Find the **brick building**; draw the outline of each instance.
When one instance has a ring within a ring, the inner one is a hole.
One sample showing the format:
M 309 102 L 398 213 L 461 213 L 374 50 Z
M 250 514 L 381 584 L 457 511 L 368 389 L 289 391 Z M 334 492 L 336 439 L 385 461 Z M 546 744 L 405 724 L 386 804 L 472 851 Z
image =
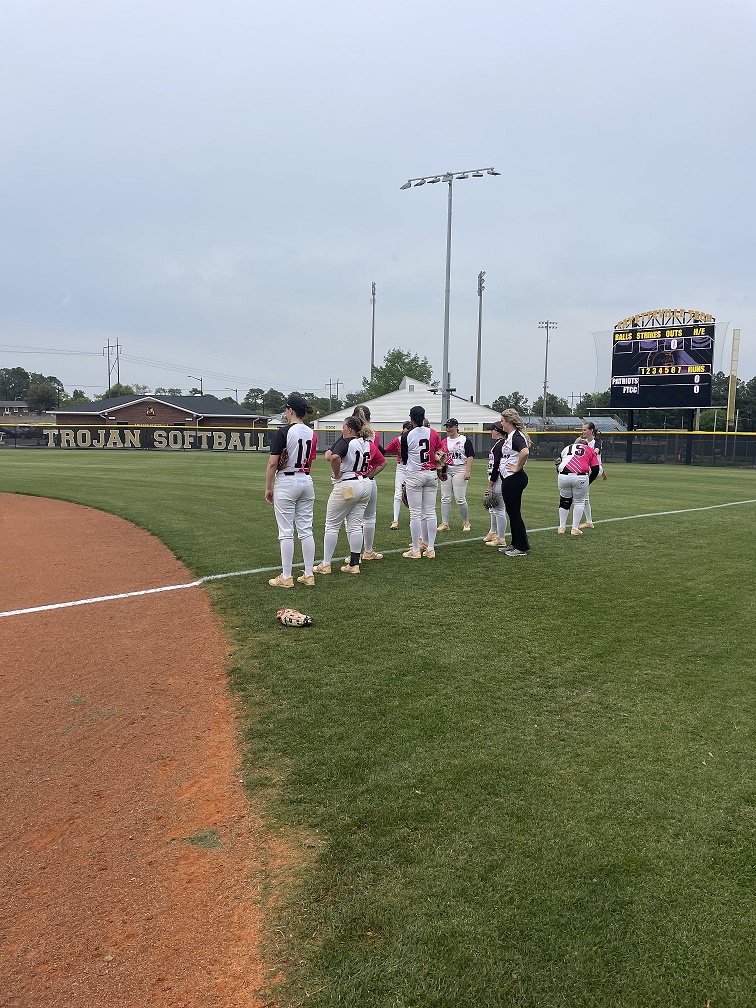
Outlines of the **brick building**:
M 78 404 L 50 411 L 55 417 L 55 425 L 76 426 L 103 425 L 132 425 L 188 426 L 202 428 L 263 428 L 267 426 L 267 417 L 258 415 L 237 404 L 223 401 L 212 395 L 178 396 L 154 394 L 120 396 L 106 400 Z

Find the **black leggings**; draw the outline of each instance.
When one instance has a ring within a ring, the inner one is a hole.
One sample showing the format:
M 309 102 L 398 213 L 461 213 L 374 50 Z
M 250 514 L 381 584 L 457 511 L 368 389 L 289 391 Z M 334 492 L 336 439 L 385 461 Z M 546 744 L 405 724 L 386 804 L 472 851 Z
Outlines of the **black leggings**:
M 529 543 L 526 528 L 521 515 L 521 503 L 523 493 L 528 484 L 528 477 L 523 468 L 522 469 L 501 481 L 501 493 L 508 517 L 512 538 L 512 547 L 523 552 L 529 551 Z

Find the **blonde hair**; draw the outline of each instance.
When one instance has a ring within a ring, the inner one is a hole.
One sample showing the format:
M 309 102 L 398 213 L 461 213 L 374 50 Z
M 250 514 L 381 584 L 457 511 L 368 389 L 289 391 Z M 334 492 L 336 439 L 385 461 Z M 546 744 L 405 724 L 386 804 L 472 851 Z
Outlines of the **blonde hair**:
M 528 448 L 532 446 L 532 441 L 528 434 L 524 424 L 518 412 L 515 409 L 509 408 L 501 411 L 501 415 L 502 419 L 513 425 L 524 437 Z
M 361 428 L 358 436 L 368 441 L 372 441 L 374 437 L 374 432 L 368 421 L 366 414 L 369 410 L 360 406 L 356 406 L 353 411 L 353 417 L 361 421 Z

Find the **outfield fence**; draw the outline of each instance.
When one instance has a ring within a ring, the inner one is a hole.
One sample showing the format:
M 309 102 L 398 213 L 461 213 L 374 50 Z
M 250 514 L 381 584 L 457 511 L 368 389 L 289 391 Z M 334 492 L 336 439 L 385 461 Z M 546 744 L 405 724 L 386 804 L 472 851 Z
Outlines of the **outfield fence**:
M 199 428 L 182 424 L 173 426 L 141 425 L 78 425 L 71 427 L 34 424 L 0 424 L 0 449 L 197 451 L 267 453 L 277 428 Z M 603 461 L 608 464 L 625 463 L 752 467 L 756 466 L 756 432 L 691 432 L 679 430 L 641 431 L 600 434 Z M 532 440 L 531 457 L 535 459 L 552 459 L 578 435 L 575 431 L 551 430 L 542 432 L 529 431 Z M 465 431 L 473 443 L 476 456 L 485 458 L 492 444 L 489 432 Z M 318 430 L 318 443 L 321 450 L 331 447 L 341 432 L 332 430 Z M 379 429 L 384 444 L 402 432 L 396 429 Z

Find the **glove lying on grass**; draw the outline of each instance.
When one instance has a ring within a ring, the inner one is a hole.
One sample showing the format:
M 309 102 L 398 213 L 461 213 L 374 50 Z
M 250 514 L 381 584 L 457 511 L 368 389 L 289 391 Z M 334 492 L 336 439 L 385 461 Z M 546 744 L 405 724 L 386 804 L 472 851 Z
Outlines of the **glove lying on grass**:
M 311 617 L 291 608 L 285 608 L 277 611 L 276 617 L 282 625 L 290 627 L 301 627 L 313 625 L 314 621 Z

